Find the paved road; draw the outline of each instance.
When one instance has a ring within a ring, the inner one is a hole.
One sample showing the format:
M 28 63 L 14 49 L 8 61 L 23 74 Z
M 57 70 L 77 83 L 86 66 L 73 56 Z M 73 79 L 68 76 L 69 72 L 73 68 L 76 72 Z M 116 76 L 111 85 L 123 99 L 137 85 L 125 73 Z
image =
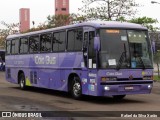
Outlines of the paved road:
M 113 100 L 112 98 L 104 97 L 90 97 L 86 96 L 80 101 L 72 99 L 67 93 L 54 91 L 52 90 L 34 88 L 30 88 L 26 90 L 20 90 L 17 84 L 8 83 L 5 79 L 5 74 L 2 72 L 0 72 L 0 111 L 58 111 L 56 110 L 65 111 L 160 111 L 160 83 L 158 82 L 154 82 L 154 87 L 151 94 L 143 95 L 132 95 L 128 96 L 123 100 L 118 102 Z M 97 119 L 107 119 L 105 120 L 112 119 L 118 119 L 116 118 L 107 118 L 103 116 L 104 117 L 98 118 L 90 118 L 92 117 L 86 118 L 75 118 L 67 117 L 69 118 L 64 118 L 65 120 L 84 119 L 90 120 Z M 117 118 L 120 120 L 130 119 L 132 118 Z M 95 113 L 89 112 L 85 113 L 88 114 L 93 114 Z M 142 118 L 139 120 L 146 120 L 147 118 Z M 26 120 L 30 120 L 29 117 L 28 119 L 24 119 Z M 152 118 L 148 118 L 148 119 L 149 120 Z M 4 120 L 6 119 L 0 118 Z M 156 119 L 158 120 L 158 118 L 154 118 Z M 31 120 L 35 120 L 37 119 L 33 119 Z

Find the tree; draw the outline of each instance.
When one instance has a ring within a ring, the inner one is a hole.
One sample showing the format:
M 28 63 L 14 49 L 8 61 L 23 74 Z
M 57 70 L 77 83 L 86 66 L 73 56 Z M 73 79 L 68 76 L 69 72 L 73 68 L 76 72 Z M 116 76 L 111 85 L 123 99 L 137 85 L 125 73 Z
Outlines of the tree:
M 70 14 L 68 15 L 56 15 L 50 16 L 50 15 L 48 16 L 46 21 L 45 22 L 40 24 L 35 28 L 36 27 L 29 29 L 28 31 L 24 31 L 26 32 L 24 33 L 29 32 L 41 30 L 52 28 L 63 26 L 72 24 L 82 22 L 86 20 L 86 17 L 84 15 L 76 14 Z
M 82 0 L 83 5 L 84 4 L 82 8 L 78 9 L 80 10 L 84 13 L 85 13 L 86 16 L 88 20 L 95 20 L 99 19 L 104 20 L 116 20 L 120 18 L 120 17 L 124 17 L 128 16 L 129 17 L 133 16 L 137 12 L 135 8 L 134 10 L 134 7 L 138 7 L 139 5 L 135 3 L 135 0 Z
M 79 22 L 85 21 L 86 19 L 84 15 L 76 14 L 71 14 L 67 15 L 58 15 L 48 16 L 47 19 L 47 28 L 50 28 L 62 26 L 70 24 L 73 24 Z
M 7 36 L 13 34 L 17 33 L 18 31 L 19 33 L 19 23 L 13 23 L 9 24 L 3 21 L 1 21 L 0 24 L 4 25 L 6 27 L 4 29 L 0 29 L 0 45 L 3 49 L 5 46 L 5 41 Z
M 134 18 L 130 20 L 128 20 L 128 22 L 135 23 L 143 25 L 149 29 L 150 31 L 154 31 L 158 30 L 158 27 L 154 27 L 153 24 L 158 23 L 158 21 L 159 20 L 155 19 L 149 17 L 143 16 L 145 17 Z
M 154 56 L 154 62 L 156 63 L 158 71 L 158 77 L 160 77 L 160 71 L 159 67 L 160 61 L 160 52 L 159 51 L 155 53 Z

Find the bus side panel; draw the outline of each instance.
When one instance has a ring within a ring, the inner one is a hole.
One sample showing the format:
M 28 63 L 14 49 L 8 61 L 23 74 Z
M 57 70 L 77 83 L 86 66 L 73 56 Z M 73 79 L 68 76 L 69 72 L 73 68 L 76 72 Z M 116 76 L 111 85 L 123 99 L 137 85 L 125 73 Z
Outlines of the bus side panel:
M 80 73 L 82 68 L 80 68 L 84 66 L 81 66 L 83 62 L 83 52 L 69 52 L 67 53 L 59 53 L 59 62 L 60 76 L 60 80 L 62 84 L 61 89 L 59 90 L 66 91 L 68 90 L 68 78 L 71 73 L 73 73 L 77 74 L 80 78 L 81 81 Z M 80 72 L 76 72 L 79 71 L 80 71 Z
M 17 62 L 15 60 L 14 62 L 15 56 L 6 56 L 6 80 L 9 82 L 14 83 L 18 83 L 17 78 L 17 69 L 14 68 L 14 64 Z

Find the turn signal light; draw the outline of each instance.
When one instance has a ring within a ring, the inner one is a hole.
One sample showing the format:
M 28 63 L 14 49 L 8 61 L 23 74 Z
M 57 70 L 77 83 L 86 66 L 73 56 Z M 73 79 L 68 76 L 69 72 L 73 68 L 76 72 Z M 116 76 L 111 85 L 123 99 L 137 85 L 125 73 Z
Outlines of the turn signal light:
M 116 81 L 118 79 L 115 77 L 101 77 L 101 82 L 112 81 Z

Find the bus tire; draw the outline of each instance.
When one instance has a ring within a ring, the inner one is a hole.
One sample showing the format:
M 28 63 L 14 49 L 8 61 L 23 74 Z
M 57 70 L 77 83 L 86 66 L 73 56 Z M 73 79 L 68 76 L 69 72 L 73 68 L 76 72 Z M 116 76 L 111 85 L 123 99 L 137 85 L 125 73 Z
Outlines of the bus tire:
M 24 90 L 26 88 L 25 79 L 24 73 L 21 73 L 19 77 L 19 83 L 20 89 Z
M 113 98 L 115 100 L 121 100 L 127 95 L 114 95 Z
M 80 99 L 82 96 L 82 88 L 80 80 L 78 77 L 74 77 L 73 81 L 72 79 L 71 88 L 71 94 L 74 99 Z

